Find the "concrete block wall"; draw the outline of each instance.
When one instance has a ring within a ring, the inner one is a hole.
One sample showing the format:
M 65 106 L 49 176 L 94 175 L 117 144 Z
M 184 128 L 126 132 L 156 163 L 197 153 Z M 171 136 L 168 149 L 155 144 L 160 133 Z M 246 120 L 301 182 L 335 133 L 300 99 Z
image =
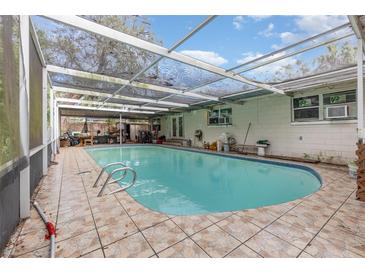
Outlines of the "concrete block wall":
M 309 157 L 315 159 L 319 158 L 324 162 L 344 164 L 354 159 L 357 139 L 356 120 L 329 122 L 297 123 L 292 123 L 291 118 L 291 97 L 276 95 L 246 101 L 243 105 L 233 104 L 227 104 L 227 107 L 232 107 L 232 126 L 207 126 L 207 110 L 199 110 L 183 113 L 184 125 L 184 139 L 191 139 L 194 146 L 202 146 L 202 142 L 198 142 L 194 137 L 194 131 L 200 128 L 203 132 L 203 141 L 212 142 L 217 140 L 221 133 L 226 132 L 233 134 L 239 144 L 242 144 L 249 124 L 251 121 L 251 127 L 245 144 L 254 145 L 258 139 L 266 139 L 270 141 L 269 153 L 275 155 L 279 155 L 299 157 Z M 161 117 L 161 130 L 160 135 L 165 135 L 168 139 L 171 135 L 171 116 Z M 334 92 L 333 89 L 328 90 L 323 90 L 309 93 L 314 94 L 320 92 Z M 345 89 L 353 88 L 353 85 L 345 87 Z

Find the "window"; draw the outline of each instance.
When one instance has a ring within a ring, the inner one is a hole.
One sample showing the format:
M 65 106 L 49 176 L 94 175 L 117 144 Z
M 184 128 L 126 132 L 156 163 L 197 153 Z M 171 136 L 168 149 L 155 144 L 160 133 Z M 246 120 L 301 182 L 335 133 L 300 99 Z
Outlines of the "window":
M 315 96 L 311 96 L 298 98 L 294 98 L 293 101 L 293 113 L 294 121 L 309 121 L 318 120 L 319 118 L 319 96 L 317 95 Z
M 356 119 L 357 115 L 356 94 L 356 90 L 347 90 L 349 91 L 344 91 L 304 97 L 297 98 L 293 98 L 292 105 L 292 113 L 293 121 L 298 122 L 312 121 L 335 120 L 343 120 Z
M 224 109 L 219 109 L 213 110 L 208 112 L 208 125 L 232 125 L 232 108 L 226 108 Z
M 325 120 L 344 119 L 354 119 L 357 117 L 356 94 L 356 90 L 350 90 L 352 91 L 339 92 L 328 94 L 323 95 L 324 114 L 323 116 Z

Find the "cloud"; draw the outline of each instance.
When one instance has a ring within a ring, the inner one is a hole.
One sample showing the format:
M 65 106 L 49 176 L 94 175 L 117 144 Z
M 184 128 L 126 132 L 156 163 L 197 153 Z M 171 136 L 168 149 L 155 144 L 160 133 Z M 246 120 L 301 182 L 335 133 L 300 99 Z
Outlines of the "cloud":
M 300 30 L 308 34 L 317 34 L 326 31 L 343 24 L 347 23 L 348 21 L 347 17 L 342 15 L 337 16 L 327 15 L 320 15 L 318 16 L 299 16 L 295 19 L 295 23 Z
M 262 75 L 268 74 L 268 76 L 270 75 L 274 75 L 278 72 L 282 70 L 284 66 L 290 65 L 294 65 L 296 64 L 298 60 L 294 57 L 287 57 L 289 58 L 282 59 L 273 63 L 259 67 L 251 71 L 245 72 L 251 77 L 255 77 L 261 74 Z M 246 52 L 242 54 L 242 58 L 241 58 L 236 61 L 238 64 L 242 64 L 260 57 L 264 55 L 260 52 Z M 270 60 L 277 58 L 286 54 L 286 52 L 284 51 L 266 58 L 265 57 L 265 61 Z M 260 63 L 262 61 L 258 61 L 258 63 L 254 63 L 251 65 Z M 249 64 L 247 68 L 251 66 Z
M 274 24 L 272 23 L 270 23 L 265 30 L 262 31 L 258 33 L 260 35 L 266 37 L 270 37 L 274 35 L 273 31 L 274 27 Z
M 279 34 L 281 41 L 284 44 L 294 43 L 298 41 L 298 40 L 302 38 L 302 35 L 296 34 L 297 33 L 287 32 L 283 32 Z
M 248 17 L 253 19 L 255 21 L 260 21 L 268 18 L 272 16 L 270 15 L 255 15 L 253 16 L 248 16 Z
M 197 59 L 203 61 L 217 66 L 222 65 L 228 62 L 228 61 L 217 53 L 212 51 L 191 50 L 190 50 L 182 50 L 181 53 Z
M 256 53 L 249 51 L 251 52 L 247 52 L 243 53 L 241 58 L 236 61 L 238 65 L 239 64 L 242 64 L 252 60 L 260 57 L 264 55 L 263 54 L 259 52 L 256 52 Z
M 281 40 L 281 44 L 275 44 L 271 46 L 274 49 L 278 49 L 289 44 L 295 43 L 309 36 L 315 35 L 334 28 L 349 21 L 346 16 L 319 15 L 320 16 L 297 16 L 294 21 L 296 32 L 283 32 L 278 34 Z
M 236 30 L 240 30 L 242 28 L 243 20 L 244 22 L 244 17 L 240 15 L 241 16 L 235 16 L 232 23 L 234 27 Z

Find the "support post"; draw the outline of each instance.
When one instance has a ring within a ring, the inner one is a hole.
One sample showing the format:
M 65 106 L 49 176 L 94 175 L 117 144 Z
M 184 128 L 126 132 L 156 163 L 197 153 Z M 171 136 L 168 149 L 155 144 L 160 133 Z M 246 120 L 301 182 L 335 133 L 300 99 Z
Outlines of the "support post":
M 363 41 L 360 37 L 358 40 L 357 59 L 357 100 L 358 138 L 357 149 L 356 154 L 358 158 L 357 161 L 358 168 L 357 173 L 357 186 L 356 199 L 360 200 L 365 202 L 365 144 L 364 140 L 365 138 L 365 134 L 364 127 L 365 129 L 364 120 L 364 107 L 365 103 L 364 99 L 363 66 Z
M 20 218 L 26 218 L 30 216 L 30 168 L 29 164 L 30 160 L 29 149 L 29 41 L 30 37 L 29 22 L 29 16 L 23 15 L 20 18 L 20 38 L 21 44 L 20 51 L 21 49 L 20 55 L 23 59 L 20 63 L 20 83 L 19 106 L 19 117 L 21 150 L 24 155 L 25 160 L 25 164 L 20 171 L 20 199 L 19 203 L 20 207 Z
M 123 133 L 122 128 L 122 115 L 121 112 L 119 116 L 120 120 L 119 118 L 120 126 L 120 145 L 122 145 L 122 131 Z
M 42 138 L 43 142 L 42 159 L 42 170 L 43 176 L 47 175 L 48 165 L 48 132 L 47 115 L 48 95 L 47 97 L 48 86 L 47 88 L 48 83 L 47 72 L 46 68 L 43 68 L 42 71 Z

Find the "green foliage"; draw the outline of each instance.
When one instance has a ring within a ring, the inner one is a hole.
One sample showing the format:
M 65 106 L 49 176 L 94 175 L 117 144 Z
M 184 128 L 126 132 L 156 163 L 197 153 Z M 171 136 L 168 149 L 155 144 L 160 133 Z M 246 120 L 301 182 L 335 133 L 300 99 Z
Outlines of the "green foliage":
M 15 158 L 20 155 L 19 134 L 19 31 L 18 18 L 13 16 L 0 16 L 0 165 L 1 165 Z

